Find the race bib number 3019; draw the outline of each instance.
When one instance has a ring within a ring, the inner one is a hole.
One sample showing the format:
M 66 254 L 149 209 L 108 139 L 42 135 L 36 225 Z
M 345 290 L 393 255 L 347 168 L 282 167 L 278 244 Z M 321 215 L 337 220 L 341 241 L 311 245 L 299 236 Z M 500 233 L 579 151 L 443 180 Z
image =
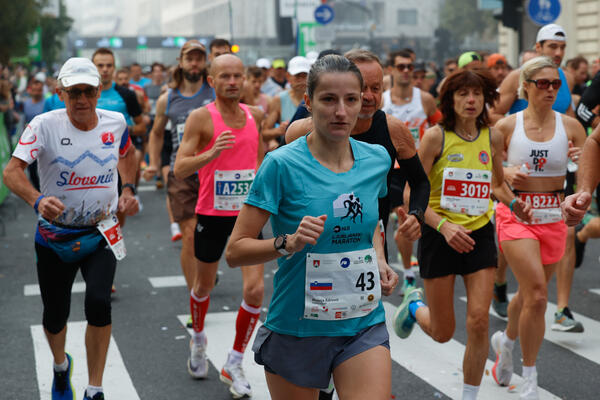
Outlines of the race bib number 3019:
M 443 174 L 442 192 L 441 201 L 441 207 L 449 211 L 471 215 L 481 215 L 488 211 L 489 207 L 491 190 L 491 172 L 484 170 L 457 168 L 445 168 Z
M 240 210 L 248 194 L 254 178 L 255 174 L 254 170 L 245 170 L 223 171 L 216 170 L 214 178 L 214 209 L 221 210 L 235 211 Z

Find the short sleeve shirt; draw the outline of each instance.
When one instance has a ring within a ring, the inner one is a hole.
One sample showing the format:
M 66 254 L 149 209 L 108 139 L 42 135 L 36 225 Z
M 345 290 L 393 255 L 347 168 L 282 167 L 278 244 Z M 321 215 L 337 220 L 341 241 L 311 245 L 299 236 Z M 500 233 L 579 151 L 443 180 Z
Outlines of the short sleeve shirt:
M 34 118 L 25 129 L 14 152 L 13 156 L 30 164 L 37 159 L 40 178 L 41 193 L 47 196 L 56 196 L 65 206 L 65 210 L 55 222 L 71 226 L 90 226 L 116 212 L 118 204 L 117 184 L 118 180 L 117 164 L 120 156 L 124 156 L 131 144 L 124 117 L 119 113 L 97 109 L 98 125 L 90 131 L 82 131 L 74 127 L 70 121 L 64 108 L 42 114 Z
M 335 173 L 322 165 L 311 155 L 305 136 L 268 154 L 259 169 L 249 193 L 246 203 L 270 212 L 273 235 L 294 233 L 303 217 L 327 215 L 324 231 L 314 246 L 308 245 L 290 258 L 282 257 L 278 260 L 279 268 L 274 278 L 274 290 L 265 325 L 270 329 L 279 333 L 297 336 L 352 336 L 364 328 L 385 321 L 385 316 L 382 304 L 369 314 L 363 317 L 337 321 L 303 319 L 306 258 L 307 253 L 335 253 L 371 249 L 374 231 L 379 218 L 378 199 L 387 195 L 387 175 L 391 161 L 385 147 L 356 141 L 350 137 L 350 142 L 355 160 L 352 169 L 343 173 Z

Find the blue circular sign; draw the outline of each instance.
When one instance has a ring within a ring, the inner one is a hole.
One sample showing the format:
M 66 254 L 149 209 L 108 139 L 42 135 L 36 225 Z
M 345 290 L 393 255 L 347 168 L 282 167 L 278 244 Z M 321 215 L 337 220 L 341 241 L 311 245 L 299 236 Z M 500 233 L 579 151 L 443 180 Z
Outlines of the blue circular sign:
M 343 268 L 348 268 L 350 265 L 350 259 L 347 257 L 345 257 L 340 260 L 340 266 Z
M 541 25 L 545 25 L 553 22 L 557 19 L 560 14 L 561 10 L 561 6 L 559 0 L 529 0 L 527 7 L 527 11 L 530 19 L 536 24 Z
M 314 13 L 315 21 L 320 24 L 325 25 L 331 22 L 334 18 L 334 11 L 332 7 L 326 4 L 322 4 L 315 9 Z

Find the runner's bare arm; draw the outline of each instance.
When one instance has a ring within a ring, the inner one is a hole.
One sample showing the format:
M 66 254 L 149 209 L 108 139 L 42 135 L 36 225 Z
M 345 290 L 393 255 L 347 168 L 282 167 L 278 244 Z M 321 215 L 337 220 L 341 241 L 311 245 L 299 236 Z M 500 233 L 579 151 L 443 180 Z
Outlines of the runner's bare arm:
M 520 199 L 517 198 L 507 184 L 504 178 L 503 160 L 504 144 L 504 138 L 501 132 L 494 128 L 490 128 L 491 139 L 492 163 L 492 191 L 497 199 L 509 207 L 514 198 L 516 200 L 513 205 L 513 210 L 518 217 L 527 222 L 531 220 L 532 215 L 530 205 Z
M 280 136 L 284 135 L 287 127 L 287 121 L 281 121 L 279 127 L 275 127 L 275 124 L 280 121 L 281 115 L 281 104 L 279 96 L 273 96 L 268 106 L 269 111 L 267 116 L 266 116 L 263 133 L 263 138 L 267 141 L 278 138 Z
M 160 164 L 161 160 L 160 155 L 164 140 L 164 132 L 168 119 L 165 113 L 168 96 L 167 92 L 161 94 L 156 104 L 156 112 L 153 126 L 150 132 L 148 150 L 150 161 L 150 165 L 144 172 L 144 178 L 147 180 L 151 179 L 157 173 L 160 168 Z
M 312 131 L 313 128 L 312 117 L 308 117 L 306 118 L 294 121 L 288 128 L 285 134 L 285 140 L 286 144 L 288 144 Z
M 264 122 L 264 113 L 259 107 L 251 106 L 249 108 L 254 118 L 259 135 L 258 143 L 257 166 L 257 171 L 260 166 L 264 158 L 265 153 L 264 148 L 264 139 L 262 133 Z
M 438 110 L 437 111 L 436 103 L 434 98 L 430 93 L 423 91 L 421 91 L 422 106 L 428 118 L 432 117 L 436 114 Z
M 385 252 L 381 235 L 380 225 L 377 222 L 372 241 L 377 257 L 378 266 L 380 277 L 381 290 L 383 295 L 388 296 L 392 294 L 399 281 L 398 274 L 390 267 L 385 258 Z
M 209 112 L 204 106 L 191 112 L 186 121 L 182 140 L 176 156 L 174 168 L 174 173 L 177 178 L 182 179 L 189 176 L 220 155 L 221 150 L 233 147 L 234 136 L 229 131 L 219 132 L 215 132 L 219 137 L 212 148 L 210 150 L 197 154 L 208 145 L 213 136 L 213 126 L 211 117 Z
M 134 122 L 133 126 L 130 130 L 130 134 L 134 136 L 141 136 L 145 134 L 146 132 L 147 125 L 144 119 L 142 114 L 132 118 Z
M 411 158 L 416 154 L 416 150 L 414 140 L 407 126 L 400 120 L 386 113 L 386 118 L 390 135 L 390 138 L 396 150 L 398 159 L 407 159 Z
M 120 157 L 117 166 L 120 175 L 122 180 L 123 184 L 133 184 L 136 182 L 137 164 L 134 145 L 130 144 L 129 148 L 124 156 Z M 119 199 L 119 211 L 123 212 L 127 215 L 134 215 L 139 209 L 138 203 L 134 196 L 133 192 L 128 188 L 124 188 Z
M 278 258 L 282 256 L 275 248 L 274 239 L 256 239 L 271 214 L 267 211 L 249 204 L 244 204 L 238 216 L 225 251 L 225 257 L 230 267 L 261 264 Z M 317 217 L 305 216 L 298 226 L 296 232 L 287 235 L 286 250 L 291 254 L 302 250 L 306 244 L 315 244 L 324 229 L 326 214 Z
M 36 201 L 39 197 L 42 194 L 34 188 L 27 177 L 24 171 L 28 165 L 25 161 L 12 156 L 3 172 L 3 181 L 9 189 L 32 207 L 34 207 Z M 43 217 L 50 221 L 54 220 L 57 217 L 64 211 L 64 205 L 58 198 L 51 196 L 42 198 L 38 205 L 38 210 Z
M 517 69 L 509 73 L 502 83 L 499 89 L 499 97 L 495 104 L 489 111 L 490 119 L 493 121 L 497 121 L 502 118 L 503 118 L 517 98 L 517 93 L 519 76 L 520 70 Z

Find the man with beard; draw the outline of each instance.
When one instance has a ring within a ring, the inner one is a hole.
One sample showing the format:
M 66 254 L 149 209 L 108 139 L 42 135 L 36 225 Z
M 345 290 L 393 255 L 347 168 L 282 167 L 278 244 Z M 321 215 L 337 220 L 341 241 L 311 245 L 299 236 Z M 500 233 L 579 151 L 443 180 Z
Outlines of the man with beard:
M 183 179 L 197 173 L 199 182 L 198 199 L 195 210 L 197 218 L 194 241 L 196 258 L 199 260 L 195 282 L 190 293 L 190 305 L 193 321 L 193 332 L 190 357 L 187 364 L 189 374 L 198 380 L 208 375 L 208 361 L 206 356 L 207 338 L 204 329 L 204 322 L 210 301 L 210 293 L 214 286 L 219 262 L 229 236 L 251 185 L 256 170 L 262 161 L 264 154 L 260 130 L 263 114 L 259 108 L 240 103 L 244 79 L 244 67 L 242 61 L 234 55 L 224 54 L 212 60 L 208 80 L 217 95 L 215 101 L 190 113 L 174 168 L 175 177 Z M 243 286 L 243 300 L 238 311 L 235 327 L 236 334 L 233 346 L 220 373 L 220 380 L 229 385 L 229 389 L 235 398 L 251 397 L 251 389 L 242 369 L 242 361 L 244 353 L 260 315 L 263 293 L 264 280 L 263 275 L 264 265 L 242 266 Z
M 364 79 L 362 106 L 357 122 L 351 133 L 353 139 L 384 146 L 388 152 L 392 161 L 388 175 L 388 196 L 381 199 L 379 204 L 380 222 L 387 226 L 390 210 L 402 203 L 404 184 L 407 180 L 411 189 L 410 204 L 408 215 L 402 208 L 399 212 L 400 220 L 399 232 L 406 238 L 414 241 L 420 237 L 420 226 L 423 221 L 423 216 L 429 200 L 429 182 L 416 153 L 415 143 L 409 130 L 404 123 L 392 116 L 378 109 L 382 99 L 383 87 L 383 67 L 378 57 L 374 54 L 365 50 L 356 49 L 347 52 L 344 56 L 357 65 Z M 312 118 L 295 121 L 288 129 L 285 138 L 287 144 L 313 130 Z M 393 169 L 394 160 L 398 161 L 401 169 Z M 385 248 L 387 258 L 387 245 Z
M 182 247 L 180 255 L 180 261 L 183 273 L 189 290 L 191 291 L 198 262 L 194 255 L 195 208 L 198 196 L 198 175 L 194 173 L 185 178 L 179 178 L 175 176 L 173 171 L 176 155 L 183 138 L 185 124 L 189 114 L 195 109 L 203 106 L 214 100 L 215 96 L 214 91 L 206 81 L 206 64 L 207 56 L 205 47 L 198 40 L 188 40 L 181 49 L 179 61 L 173 75 L 173 80 L 168 91 L 164 93 L 157 99 L 154 123 L 150 134 L 149 147 L 150 165 L 144 172 L 145 179 L 151 179 L 159 172 L 161 161 L 161 149 L 163 144 L 164 130 L 169 120 L 171 124 L 171 134 L 172 148 L 169 173 L 167 178 L 168 206 L 172 213 L 174 222 L 179 224 L 182 235 Z

